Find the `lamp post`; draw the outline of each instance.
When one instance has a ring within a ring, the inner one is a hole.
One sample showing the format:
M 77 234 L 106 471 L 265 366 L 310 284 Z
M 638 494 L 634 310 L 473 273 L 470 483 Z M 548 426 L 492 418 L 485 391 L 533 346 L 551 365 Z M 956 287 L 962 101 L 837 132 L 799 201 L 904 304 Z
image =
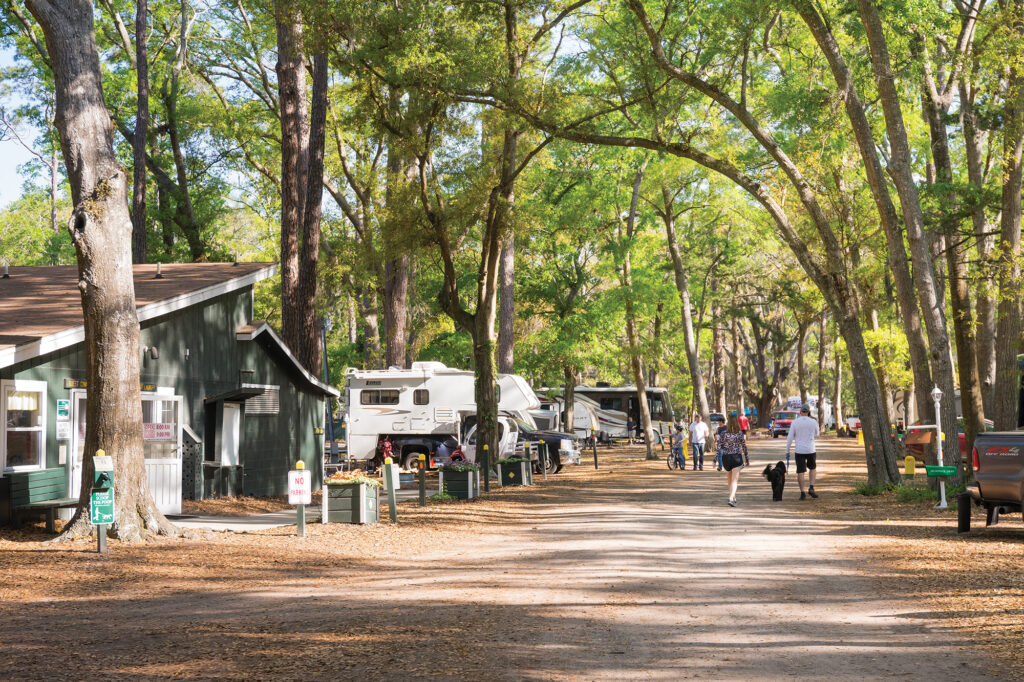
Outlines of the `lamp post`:
M 937 463 L 939 467 L 943 466 L 943 435 L 941 427 L 941 421 L 940 402 L 944 394 L 936 385 L 930 393 L 934 403 L 937 439 Z M 947 509 L 947 503 L 945 493 L 945 481 L 941 477 L 939 481 L 940 493 L 940 501 L 936 508 L 939 509 Z
M 322 352 L 323 358 L 323 381 L 325 385 L 329 385 L 329 377 L 326 338 L 326 333 L 332 329 L 332 321 L 329 315 L 322 318 L 321 329 Z M 326 409 L 327 434 L 330 445 L 330 462 L 334 464 L 337 460 L 337 447 L 333 431 L 333 418 L 330 396 L 327 396 Z

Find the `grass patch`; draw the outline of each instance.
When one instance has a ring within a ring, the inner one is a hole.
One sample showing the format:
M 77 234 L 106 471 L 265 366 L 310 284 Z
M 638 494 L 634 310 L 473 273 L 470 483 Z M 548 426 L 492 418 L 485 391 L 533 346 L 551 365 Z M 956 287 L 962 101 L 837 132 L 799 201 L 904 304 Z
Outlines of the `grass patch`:
M 927 502 L 936 500 L 938 497 L 937 493 L 928 487 L 902 485 L 897 487 L 896 492 L 896 501 L 902 503 L 906 503 Z
M 865 496 L 876 496 L 891 490 L 894 486 L 891 484 L 884 484 L 870 485 L 867 481 L 863 481 L 855 486 L 853 490 L 855 493 Z

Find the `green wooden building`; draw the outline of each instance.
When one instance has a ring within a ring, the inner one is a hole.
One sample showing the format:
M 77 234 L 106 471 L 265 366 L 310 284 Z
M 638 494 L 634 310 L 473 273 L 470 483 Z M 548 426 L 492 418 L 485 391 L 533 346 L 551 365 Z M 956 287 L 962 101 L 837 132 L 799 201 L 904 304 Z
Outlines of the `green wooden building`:
M 180 513 L 182 499 L 199 499 L 213 495 L 281 495 L 287 491 L 287 472 L 301 459 L 313 473 L 315 488 L 322 483 L 324 400 L 339 393 L 305 370 L 269 325 L 253 319 L 253 286 L 276 273 L 276 264 L 210 263 L 135 266 L 134 275 L 141 331 L 143 428 L 147 475 L 155 500 L 166 514 Z M 13 267 L 0 282 L 0 454 L 0 523 L 9 521 L 27 482 L 47 481 L 54 497 L 78 497 L 85 434 L 86 364 L 77 268 L 61 267 Z

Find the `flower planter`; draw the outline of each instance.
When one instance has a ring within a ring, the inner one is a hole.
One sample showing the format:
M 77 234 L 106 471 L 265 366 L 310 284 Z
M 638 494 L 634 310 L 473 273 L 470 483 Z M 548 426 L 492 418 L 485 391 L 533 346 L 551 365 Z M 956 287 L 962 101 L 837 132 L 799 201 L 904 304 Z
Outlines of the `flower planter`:
M 439 473 L 439 489 L 447 492 L 447 494 L 459 499 L 472 499 L 480 496 L 480 474 L 479 470 L 457 471 L 450 471 L 441 469 Z
M 378 487 L 367 483 L 326 484 L 324 497 L 325 505 L 323 516 L 325 523 L 346 523 L 359 524 L 374 523 L 379 521 Z
M 501 486 L 511 486 L 532 485 L 532 467 L 530 461 L 523 461 L 511 462 L 499 461 L 499 470 Z

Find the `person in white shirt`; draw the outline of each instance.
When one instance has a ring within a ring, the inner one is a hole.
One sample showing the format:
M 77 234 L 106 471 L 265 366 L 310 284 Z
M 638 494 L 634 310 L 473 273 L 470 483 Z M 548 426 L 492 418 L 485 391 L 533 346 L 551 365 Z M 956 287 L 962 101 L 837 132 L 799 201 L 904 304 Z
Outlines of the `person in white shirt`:
M 816 473 L 816 458 L 815 439 L 819 434 L 818 421 L 810 417 L 810 408 L 809 404 L 803 404 L 800 409 L 800 416 L 790 424 L 786 445 L 787 461 L 793 445 L 795 450 L 798 483 L 801 491 L 799 500 L 806 500 L 807 494 L 814 498 L 819 497 L 814 488 Z M 805 493 L 804 473 L 808 471 L 809 487 Z
M 695 417 L 695 421 L 689 427 L 692 448 L 693 470 L 703 470 L 703 461 L 707 438 L 710 434 L 709 428 L 702 420 L 702 415 L 698 413 Z

